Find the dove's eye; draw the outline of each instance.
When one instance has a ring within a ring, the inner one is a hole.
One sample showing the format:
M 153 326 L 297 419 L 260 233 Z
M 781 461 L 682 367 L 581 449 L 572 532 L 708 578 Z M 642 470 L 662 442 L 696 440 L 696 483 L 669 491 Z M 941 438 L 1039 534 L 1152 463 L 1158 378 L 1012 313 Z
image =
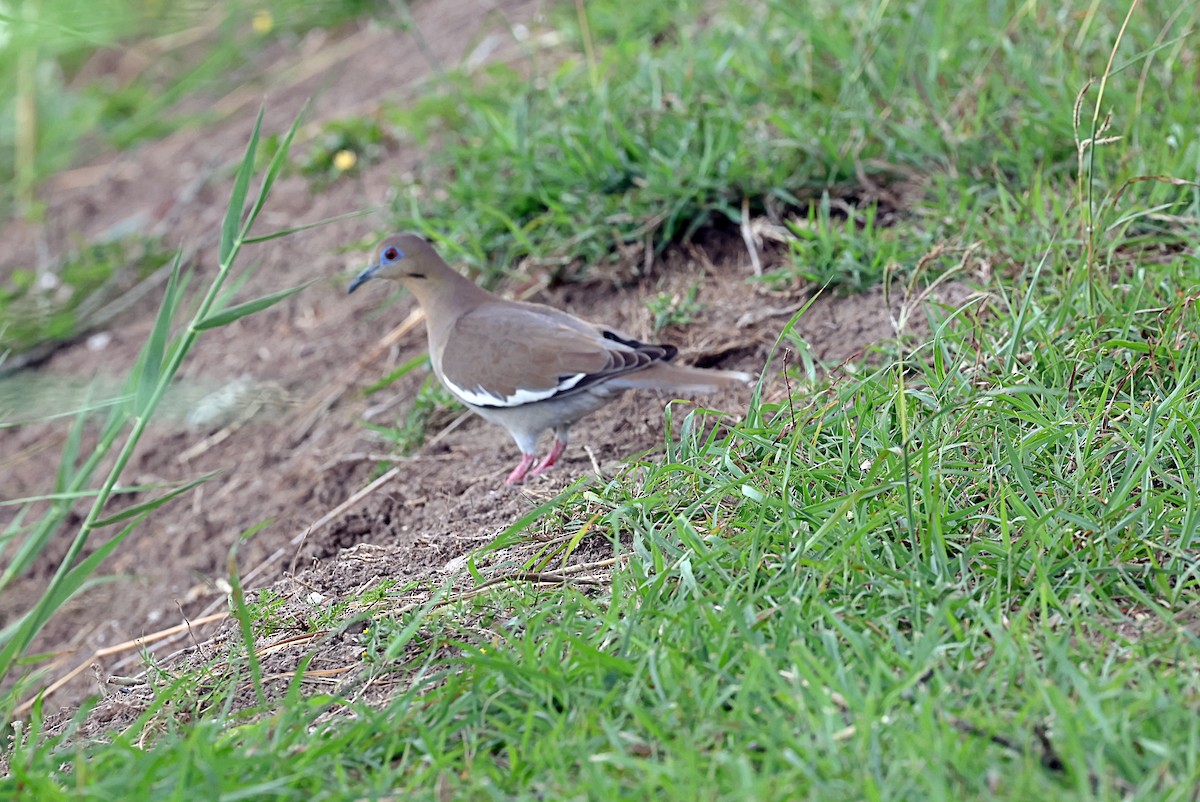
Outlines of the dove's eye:
M 400 257 L 400 252 L 397 248 L 393 247 L 389 247 L 383 254 L 384 258 L 390 261 L 394 261 Z

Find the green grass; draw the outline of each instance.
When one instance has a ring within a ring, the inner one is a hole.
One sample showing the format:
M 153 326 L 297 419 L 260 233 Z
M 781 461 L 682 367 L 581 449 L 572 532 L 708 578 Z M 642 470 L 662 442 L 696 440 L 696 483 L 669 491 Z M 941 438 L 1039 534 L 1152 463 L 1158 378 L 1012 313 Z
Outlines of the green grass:
M 237 86 L 230 81 L 252 79 L 244 71 L 265 43 L 281 39 L 290 40 L 318 26 L 332 28 L 379 8 L 375 0 L 332 0 L 314 3 L 277 0 L 255 4 L 232 3 L 213 6 L 131 0 L 44 0 L 18 3 L 0 9 L 0 186 L 0 214 L 41 215 L 34 193 L 39 182 L 55 171 L 71 165 L 81 152 L 95 152 L 105 146 L 121 149 L 211 120 L 210 114 L 181 114 L 175 106 L 183 99 L 198 96 L 218 98 Z M 123 51 L 122 69 L 96 69 L 91 59 L 103 51 Z M 81 87 L 80 75 L 91 80 Z
M 464 413 L 461 403 L 437 382 L 431 372 L 425 378 L 411 403 L 407 404 L 402 417 L 394 426 L 366 423 L 366 427 L 374 432 L 389 450 L 402 455 L 412 455 L 426 440 L 431 426 L 436 429 L 448 424 L 456 417 Z M 423 358 L 419 361 L 423 364 L 427 360 Z
M 39 283 L 39 276 L 31 270 L 15 267 L 0 285 L 0 350 L 0 354 L 22 354 L 42 345 L 70 340 L 107 323 L 127 307 L 136 287 L 158 270 L 167 270 L 172 258 L 158 242 L 135 236 L 100 244 L 82 247 L 54 273 L 42 276 L 46 283 Z
M 697 299 L 701 284 L 697 282 L 691 285 L 685 293 L 673 294 L 661 292 L 645 302 L 647 309 L 653 316 L 653 330 L 657 332 L 669 326 L 677 326 L 682 327 L 694 322 L 698 314 L 704 309 L 704 305 Z
M 432 374 L 428 373 L 413 399 L 406 404 L 401 417 L 392 425 L 364 422 L 366 428 L 371 429 L 387 448 L 402 455 L 412 454 L 425 442 L 430 433 L 430 428 L 438 429 L 465 412 L 462 404 L 443 387 Z M 365 389 L 364 394 L 369 397 L 394 386 L 396 381 L 418 369 L 426 367 L 428 361 L 426 355 L 422 355 L 410 360 Z M 381 464 L 379 468 L 379 474 L 391 465 Z
M 664 16 L 689 5 L 672 1 L 619 24 L 600 3 L 596 30 L 567 27 L 572 43 L 560 62 L 534 58 L 518 68 L 497 67 L 471 89 L 452 80 L 436 95 L 393 116 L 422 142 L 437 133 L 439 144 L 416 183 L 396 199 L 396 227 L 425 230 L 490 280 L 526 257 L 557 267 L 563 276 L 600 268 L 618 258 L 617 243 L 662 249 L 705 226 L 737 224 L 745 202 L 751 214 L 814 221 L 828 193 L 869 218 L 879 195 L 900 195 L 903 213 L 923 218 L 903 236 L 866 228 L 869 241 L 831 270 L 818 265 L 815 278 L 857 286 L 879 280 L 882 258 L 914 263 L 930 241 L 984 239 L 1031 259 L 1030 238 L 997 236 L 987 215 L 1007 201 L 1072 200 L 1079 166 L 1073 116 L 1078 91 L 1105 71 L 1125 15 L 1121 4 L 1101 3 L 1069 21 L 1036 4 L 945 2 L 896 7 L 890 4 L 801 3 L 723 4 L 700 16 Z M 1093 136 L 1092 107 L 1116 112 L 1109 134 L 1123 137 L 1120 171 L 1091 176 L 1089 190 L 1101 197 L 1127 176 L 1142 174 L 1196 175 L 1195 146 L 1190 130 L 1192 88 L 1185 57 L 1199 12 L 1186 6 L 1140 6 L 1125 29 L 1102 100 L 1094 83 L 1085 99 L 1080 141 Z M 1196 193 L 1143 184 L 1127 200 L 1144 223 L 1146 209 L 1187 218 Z M 1076 211 L 1063 207 L 1022 210 L 1061 236 L 1080 229 Z M 1173 239 L 1196 231 L 1192 226 L 1150 225 Z M 836 224 L 825 227 L 826 251 L 844 245 Z M 804 277 L 814 269 L 800 252 L 796 271 Z M 1121 210 L 1099 210 L 1111 224 Z M 1042 187 L 1045 194 L 1024 198 L 1030 187 Z
M 393 121 L 441 143 L 420 183 L 406 188 L 393 223 L 433 231 L 450 251 L 493 280 L 526 256 L 573 271 L 606 267 L 619 240 L 665 248 L 699 226 L 736 224 L 742 201 L 791 225 L 791 258 L 763 279 L 863 287 L 896 270 L 918 284 L 961 269 L 987 291 L 960 309 L 911 310 L 933 318 L 932 335 L 904 338 L 829 374 L 795 370 L 752 401 L 739 423 L 703 410 L 671 407 L 661 455 L 604 480 L 584 480 L 516 522 L 467 568 L 477 583 L 507 572 L 556 572 L 585 536 L 612 544 L 612 583 L 547 586 L 516 580 L 476 593 L 406 586 L 387 590 L 402 612 L 378 612 L 361 640 L 366 674 L 397 684 L 396 698 L 381 706 L 315 693 L 299 678 L 269 688 L 266 705 L 233 702 L 261 673 L 240 638 L 216 664 L 163 683 L 138 723 L 99 742 L 42 736 L 37 714 L 14 740 L 2 788 L 42 799 L 184 798 L 743 799 L 1192 799 L 1200 780 L 1200 470 L 1197 230 L 1200 109 L 1195 103 L 1198 9 L 1186 3 L 1134 7 L 1100 1 L 1077 13 L 1033 3 L 777 3 L 741 8 L 669 2 L 626 13 L 627 4 L 587 3 L 588 35 L 569 5 L 554 18 L 570 35 L 559 62 L 531 61 L 531 77 L 496 72 L 464 91 L 465 77 Z M 266 593 L 239 614 L 260 638 L 280 625 L 277 599 Z M 780 347 L 804 349 L 785 331 Z
M 356 175 L 381 156 L 388 137 L 379 122 L 372 118 L 351 118 L 325 124 L 317 141 L 311 145 L 307 156 L 300 166 L 300 172 L 311 179 L 319 187 L 343 175 Z

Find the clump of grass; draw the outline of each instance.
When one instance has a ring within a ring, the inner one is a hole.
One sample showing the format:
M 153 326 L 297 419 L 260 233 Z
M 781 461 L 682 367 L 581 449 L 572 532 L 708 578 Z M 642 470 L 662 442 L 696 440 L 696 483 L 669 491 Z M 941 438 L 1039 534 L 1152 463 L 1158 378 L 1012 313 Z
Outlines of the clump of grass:
M 0 214 L 16 209 L 35 216 L 40 212 L 32 194 L 40 179 L 70 163 L 89 134 L 99 133 L 109 145 L 125 149 L 145 139 L 162 136 L 206 117 L 172 115 L 172 106 L 192 93 L 207 92 L 233 75 L 259 52 L 260 42 L 295 36 L 317 27 L 336 27 L 381 7 L 375 0 L 345 0 L 317 3 L 276 0 L 264 8 L 233 6 L 216 9 L 111 0 L 82 4 L 74 0 L 44 0 L 34 3 L 20 3 L 0 21 L 0 118 L 11 122 L 0 128 Z M 125 84 L 106 74 L 78 89 L 76 75 L 90 68 L 89 60 L 100 50 L 137 50 L 139 58 L 150 66 Z M 179 47 L 179 40 L 192 41 L 191 46 Z
M 300 165 L 300 172 L 320 187 L 344 175 L 355 175 L 378 159 L 383 153 L 388 137 L 379 121 L 368 117 L 357 117 L 327 122 L 322 127 L 321 133 L 311 145 L 307 156 Z
M 879 283 L 888 271 L 904 265 L 914 267 L 918 261 L 933 245 L 930 235 L 922 229 L 910 226 L 890 227 L 878 223 L 878 206 L 873 203 L 859 210 L 841 203 L 839 210 L 842 215 L 833 215 L 831 198 L 827 194 L 802 217 L 796 215 L 789 220 L 789 266 L 766 275 L 767 282 L 785 284 L 798 279 L 821 286 L 834 286 L 846 291 L 858 291 Z
M 14 268 L 0 289 L 0 350 L 20 354 L 42 344 L 68 340 L 109 321 L 124 305 L 123 301 L 144 279 L 170 263 L 171 257 L 157 240 L 134 236 L 103 243 L 84 246 L 55 272 L 39 274 L 33 270 L 19 267 Z
M 1020 194 L 1038 181 L 1060 187 L 1070 180 L 1075 160 L 1070 114 L 1074 87 L 1105 68 L 1109 54 L 1097 32 L 1115 36 L 1121 19 L 1109 9 L 1087 17 L 1091 35 L 1078 39 L 1029 9 L 989 8 L 987 23 L 1028 45 L 1010 49 L 980 34 L 977 9 L 947 4 L 917 10 L 903 21 L 842 4 L 770 2 L 751 6 L 727 5 L 703 17 L 659 18 L 670 3 L 635 15 L 603 3 L 560 12 L 578 38 L 548 66 L 535 59 L 532 74 L 496 67 L 465 89 L 463 78 L 449 80 L 443 95 L 395 118 L 423 141 L 436 131 L 441 147 L 394 207 L 395 227 L 416 228 L 458 247 L 460 257 L 489 280 L 527 260 L 551 266 L 561 278 L 618 260 L 634 244 L 660 251 L 707 225 L 739 225 L 744 209 L 782 224 L 820 206 L 823 196 L 858 195 L 861 215 L 871 215 L 871 192 L 903 184 L 905 201 L 918 207 L 926 198 L 970 210 L 999 192 Z M 843 261 L 827 255 L 810 279 L 857 288 L 880 278 L 880 260 L 868 254 Z M 1170 14 L 1157 12 L 1136 18 L 1125 34 L 1132 47 L 1150 48 Z M 983 221 L 967 217 L 966 226 L 949 232 L 937 219 L 923 218 L 927 237 L 979 238 Z M 879 248 L 913 260 L 906 233 Z M 1109 87 L 1109 102 L 1134 104 L 1132 86 Z M 1174 81 L 1165 88 L 1181 103 L 1182 84 Z M 1030 60 L 1034 52 L 1052 54 L 1050 65 Z M 912 48 L 900 30 L 923 44 Z
M 366 423 L 367 428 L 373 431 L 401 455 L 410 455 L 423 445 L 431 427 L 449 422 L 452 416 L 462 411 L 462 405 L 430 374 L 423 382 L 400 420 L 393 426 Z
M 657 332 L 670 326 L 685 326 L 693 322 L 705 306 L 698 300 L 700 284 L 694 282 L 684 294 L 673 294 L 662 292 L 646 301 L 646 307 L 654 317 L 653 329 Z

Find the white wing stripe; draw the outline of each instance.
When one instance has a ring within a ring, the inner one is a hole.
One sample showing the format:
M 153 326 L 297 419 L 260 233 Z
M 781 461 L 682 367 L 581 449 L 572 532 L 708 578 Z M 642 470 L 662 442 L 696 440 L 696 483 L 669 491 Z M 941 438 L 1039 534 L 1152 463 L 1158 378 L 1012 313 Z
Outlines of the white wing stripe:
M 441 378 L 448 389 L 461 400 L 469 405 L 488 407 L 515 407 L 548 399 L 577 385 L 588 374 L 581 373 L 562 378 L 556 387 L 544 390 L 517 389 L 511 396 L 503 397 L 489 392 L 478 386 L 470 391 L 455 384 L 446 377 Z

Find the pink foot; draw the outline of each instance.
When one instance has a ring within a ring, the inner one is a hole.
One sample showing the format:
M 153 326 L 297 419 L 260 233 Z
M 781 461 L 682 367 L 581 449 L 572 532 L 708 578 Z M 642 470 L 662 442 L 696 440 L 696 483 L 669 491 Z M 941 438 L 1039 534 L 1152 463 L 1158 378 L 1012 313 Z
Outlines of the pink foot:
M 541 463 L 531 471 L 531 475 L 537 475 L 547 470 L 553 466 L 564 451 L 566 446 L 565 442 L 556 438 L 550 451 Z
M 513 470 L 506 480 L 506 485 L 512 485 L 522 481 L 528 473 L 536 458 L 535 454 L 523 454 L 521 461 Z M 535 469 L 534 473 L 538 472 Z

